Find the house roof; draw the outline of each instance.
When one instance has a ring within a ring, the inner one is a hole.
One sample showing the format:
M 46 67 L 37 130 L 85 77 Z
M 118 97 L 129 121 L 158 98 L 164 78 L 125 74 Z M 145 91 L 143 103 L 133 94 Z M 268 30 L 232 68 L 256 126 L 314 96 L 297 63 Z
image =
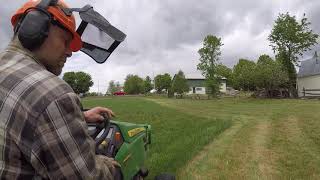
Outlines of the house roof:
M 301 62 L 301 67 L 299 68 L 298 77 L 303 77 L 316 75 L 320 75 L 320 59 L 317 54 L 316 52 L 315 54 L 312 58 Z
M 204 87 L 205 86 L 205 82 L 204 79 L 187 79 L 187 84 L 188 82 L 189 87 Z
M 194 75 L 192 76 L 186 76 L 185 78 L 189 80 L 205 80 L 205 77 L 201 75 Z M 228 78 L 222 77 L 220 75 L 219 79 L 221 80 L 225 80 Z
M 200 74 L 186 74 L 185 77 L 187 79 L 205 79 L 205 77 Z

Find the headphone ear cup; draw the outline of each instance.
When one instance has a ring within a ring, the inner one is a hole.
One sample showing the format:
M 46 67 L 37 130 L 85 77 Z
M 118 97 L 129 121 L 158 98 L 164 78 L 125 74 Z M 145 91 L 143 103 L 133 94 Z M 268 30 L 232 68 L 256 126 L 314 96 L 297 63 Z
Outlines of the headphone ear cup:
M 34 10 L 27 13 L 21 23 L 19 28 L 17 34 L 20 41 L 23 46 L 27 49 L 31 50 L 31 51 L 41 46 L 47 37 L 48 36 L 51 19 L 52 19 L 50 15 L 42 11 L 36 10 Z

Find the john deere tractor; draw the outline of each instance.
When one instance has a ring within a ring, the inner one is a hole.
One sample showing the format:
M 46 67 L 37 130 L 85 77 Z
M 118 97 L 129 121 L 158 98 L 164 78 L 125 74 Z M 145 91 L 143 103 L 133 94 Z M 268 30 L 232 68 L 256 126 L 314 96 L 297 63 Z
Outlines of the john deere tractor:
M 135 124 L 123 122 L 113 121 L 109 121 L 107 118 L 104 122 L 100 123 L 90 123 L 88 124 L 90 136 L 95 139 L 96 145 L 96 154 L 104 155 L 113 158 L 121 165 L 121 169 L 117 169 L 117 174 L 115 178 L 117 180 L 137 180 L 144 179 L 148 175 L 148 171 L 144 164 L 149 146 L 151 142 L 151 126 L 146 124 Z

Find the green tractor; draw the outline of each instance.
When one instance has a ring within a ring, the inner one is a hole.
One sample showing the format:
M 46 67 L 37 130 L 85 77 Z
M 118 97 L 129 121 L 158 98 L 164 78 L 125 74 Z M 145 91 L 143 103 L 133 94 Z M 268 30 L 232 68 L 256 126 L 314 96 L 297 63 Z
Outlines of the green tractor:
M 148 174 L 148 169 L 145 168 L 144 164 L 149 146 L 151 143 L 151 126 L 146 124 L 135 124 L 123 122 L 105 120 L 103 123 L 90 123 L 88 124 L 90 136 L 95 139 L 96 145 L 96 154 L 104 155 L 113 158 L 121 165 L 121 169 L 116 170 L 118 171 L 115 179 L 124 180 L 139 180 L 145 178 Z

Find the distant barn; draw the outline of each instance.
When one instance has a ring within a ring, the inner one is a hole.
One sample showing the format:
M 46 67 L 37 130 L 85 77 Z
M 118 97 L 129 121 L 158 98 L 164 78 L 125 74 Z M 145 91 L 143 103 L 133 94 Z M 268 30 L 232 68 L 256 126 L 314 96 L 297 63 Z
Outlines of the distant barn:
M 297 80 L 297 85 L 298 93 L 299 97 L 320 97 L 320 59 L 315 51 L 315 55 L 310 59 L 303 61 L 302 60 L 301 66 L 298 73 Z

